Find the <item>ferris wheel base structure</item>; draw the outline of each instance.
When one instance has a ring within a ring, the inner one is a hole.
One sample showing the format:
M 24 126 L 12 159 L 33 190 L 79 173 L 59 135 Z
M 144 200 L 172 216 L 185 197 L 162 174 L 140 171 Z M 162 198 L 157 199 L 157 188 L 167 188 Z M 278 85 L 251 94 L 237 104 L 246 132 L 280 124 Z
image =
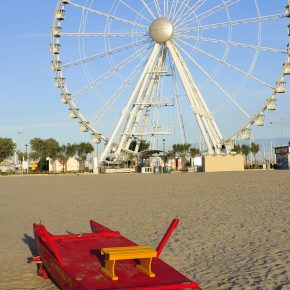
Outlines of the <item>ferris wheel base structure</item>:
M 131 3 L 122 0 L 112 1 L 111 8 L 99 7 L 97 1 L 83 1 L 58 0 L 52 32 L 52 68 L 56 74 L 56 86 L 61 90 L 62 102 L 69 106 L 69 117 L 79 120 L 81 132 L 91 132 L 93 143 L 104 142 L 105 148 L 101 155 L 100 163 L 107 159 L 124 160 L 130 155 L 138 155 L 141 143 L 147 137 L 151 138 L 150 149 L 156 149 L 156 139 L 162 136 L 173 135 L 175 130 L 161 128 L 160 123 L 160 107 L 171 107 L 170 102 L 161 98 L 166 76 L 171 76 L 174 99 L 173 105 L 177 111 L 181 140 L 174 143 L 186 143 L 185 123 L 180 100 L 187 101 L 187 107 L 194 118 L 189 122 L 195 125 L 191 128 L 199 130 L 206 146 L 208 155 L 217 155 L 229 151 L 237 138 L 244 140 L 251 138 L 251 125 L 263 126 L 265 122 L 265 110 L 272 111 L 276 109 L 277 94 L 285 93 L 286 84 L 285 77 L 290 74 L 290 52 L 289 43 L 286 50 L 262 46 L 261 31 L 262 23 L 290 17 L 289 0 L 283 13 L 262 16 L 256 0 L 252 2 L 258 17 L 233 20 L 229 8 L 241 4 L 243 0 L 228 0 L 216 5 L 207 0 L 199 0 L 193 5 L 188 0 L 186 5 L 182 5 L 181 1 L 158 1 L 151 2 L 142 0 Z M 222 96 L 247 120 L 244 126 L 228 137 L 223 137 L 219 125 L 220 121 L 210 108 L 209 99 L 197 80 L 193 78 L 193 66 L 200 71 Z M 100 110 L 101 114 L 88 121 L 77 105 L 76 101 L 100 85 L 116 76 L 122 80 L 121 84 Z M 63 49 L 59 40 L 67 38 L 79 37 L 79 48 L 85 49 L 85 38 L 105 39 L 104 51 L 87 56 L 82 52 L 80 59 L 63 64 L 60 58 Z M 260 52 L 287 55 L 280 77 L 274 86 L 253 74 L 256 63 Z M 243 84 L 247 79 L 272 91 L 262 106 L 253 113 L 249 113 L 237 99 Z M 101 130 L 102 126 L 96 127 L 94 122 L 102 118 L 117 99 L 122 97 L 126 100 L 108 138 Z M 70 93 L 64 76 L 65 71 L 82 65 L 90 82 L 75 93 Z M 245 78 L 235 94 L 231 93 L 215 78 L 223 66 Z M 232 28 L 254 23 L 257 26 L 257 43 L 251 44 L 232 40 Z M 247 50 L 253 50 L 254 56 L 249 69 L 242 69 L 229 61 L 229 52 L 232 47 Z M 79 32 L 65 32 L 62 28 L 62 22 L 67 19 L 65 5 L 82 13 Z M 107 57 L 112 68 L 95 79 L 88 73 L 88 64 Z M 102 19 L 105 24 L 103 32 L 85 32 L 88 14 Z M 199 43 L 223 45 L 225 49 L 222 57 L 214 55 L 201 47 Z M 199 62 L 202 58 L 194 56 L 193 52 L 218 63 L 216 70 L 211 73 Z M 118 73 L 138 58 L 142 60 L 127 78 L 122 78 Z M 203 36 L 206 31 L 218 31 L 226 28 L 228 34 L 226 39 L 218 39 L 219 33 L 215 33 L 216 38 Z M 201 22 L 211 17 L 214 21 L 217 13 L 222 13 L 226 18 L 225 22 Z M 123 45 L 114 45 L 114 40 L 123 38 L 129 40 Z M 123 60 L 119 55 L 128 51 L 128 57 Z M 136 16 L 135 20 L 129 17 L 130 13 Z M 131 93 L 127 96 L 128 88 L 132 88 Z M 132 151 L 132 142 L 137 143 Z M 185 94 L 179 92 L 180 87 Z M 132 30 L 127 29 L 131 26 Z

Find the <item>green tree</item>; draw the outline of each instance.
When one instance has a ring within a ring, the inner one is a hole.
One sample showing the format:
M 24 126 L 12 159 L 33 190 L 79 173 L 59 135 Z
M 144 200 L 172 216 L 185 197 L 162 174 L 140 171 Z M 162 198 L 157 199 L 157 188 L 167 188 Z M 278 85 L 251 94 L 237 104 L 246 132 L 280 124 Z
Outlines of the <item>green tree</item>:
M 45 146 L 45 151 L 46 157 L 50 157 L 52 163 L 53 169 L 54 173 L 56 169 L 55 166 L 55 162 L 59 155 L 61 150 L 61 147 L 58 141 L 52 138 L 51 138 L 44 140 Z
M 186 155 L 186 154 L 190 152 L 191 144 L 186 143 L 184 144 L 174 144 L 172 147 L 172 151 L 175 153 L 179 153 L 177 154 L 181 155 L 179 156 L 184 158 Z
M 186 143 L 184 144 L 174 144 L 172 147 L 173 154 L 176 156 L 179 155 L 181 157 L 183 169 L 184 169 L 185 163 L 185 159 L 186 155 L 190 152 L 191 144 Z
M 250 147 L 250 151 L 254 156 L 254 161 L 256 164 L 256 154 L 260 151 L 260 147 L 259 144 L 257 144 L 253 142 L 252 142 Z
M 150 142 L 148 142 L 145 140 L 139 140 L 141 141 L 136 140 L 132 140 L 129 147 L 129 150 L 134 151 L 135 151 L 137 145 L 139 142 L 139 144 L 138 152 L 140 152 L 148 150 L 149 146 L 150 146 Z
M 190 154 L 192 158 L 193 158 L 200 154 L 200 150 L 197 148 L 192 147 L 191 149 L 190 147 Z
M 34 138 L 30 140 L 31 152 L 31 158 L 35 160 L 35 161 L 39 161 L 40 158 L 46 157 L 46 147 L 45 140 L 40 138 Z
M 62 161 L 63 167 L 63 172 L 66 171 L 67 171 L 67 163 L 69 159 L 70 158 L 76 155 L 77 150 L 77 146 L 76 144 L 72 144 L 68 143 L 67 145 L 62 145 L 60 148 L 59 157 Z
M 94 148 L 91 143 L 85 143 L 83 142 L 77 145 L 77 153 L 80 160 L 80 170 L 83 171 L 85 170 L 85 162 L 87 158 L 87 155 L 93 152 L 94 150 Z
M 23 160 L 27 160 L 28 154 L 26 154 L 26 152 L 17 151 L 17 154 L 18 160 L 22 161 Z
M 33 138 L 30 142 L 31 148 L 31 156 L 35 161 L 38 160 L 43 159 L 47 157 L 51 158 L 52 165 L 53 167 L 53 171 L 55 171 L 55 162 L 58 157 L 60 153 L 61 149 L 60 145 L 58 141 L 52 138 L 46 139 L 37 138 Z
M 233 147 L 232 151 L 236 152 L 238 154 L 242 153 L 242 148 L 239 144 L 235 144 Z
M 16 145 L 12 140 L 11 138 L 0 138 L 0 162 L 1 162 L 13 156 L 14 152 L 15 154 Z
M 248 156 L 250 153 L 250 146 L 248 145 L 243 144 L 241 147 L 242 151 L 242 153 L 245 157 L 246 162 L 246 166 L 247 166 Z

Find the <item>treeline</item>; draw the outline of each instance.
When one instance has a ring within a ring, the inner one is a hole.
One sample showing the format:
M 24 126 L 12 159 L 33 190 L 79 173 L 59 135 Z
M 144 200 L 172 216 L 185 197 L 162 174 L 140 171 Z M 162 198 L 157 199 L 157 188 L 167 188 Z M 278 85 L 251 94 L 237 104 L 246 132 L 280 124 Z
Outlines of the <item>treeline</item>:
M 55 160 L 61 160 L 63 165 L 63 171 L 66 171 L 67 167 L 67 162 L 71 157 L 75 157 L 79 159 L 80 163 L 80 169 L 83 171 L 85 167 L 85 162 L 88 155 L 94 151 L 94 148 L 91 143 L 82 142 L 78 144 L 74 143 L 75 144 L 61 144 L 56 140 L 52 138 L 44 139 L 38 138 L 34 138 L 30 140 L 30 148 L 29 152 L 18 151 L 17 154 L 19 160 L 32 160 L 37 163 L 39 163 L 39 168 L 41 169 L 47 157 L 51 159 L 52 164 L 55 170 Z M 0 138 L 0 162 L 10 158 L 15 154 L 16 149 L 16 145 L 11 138 Z
M 254 161 L 256 164 L 256 155 L 260 150 L 260 145 L 253 142 L 249 145 L 245 145 L 247 144 L 240 145 L 238 144 L 234 145 L 233 150 L 235 152 L 238 154 L 241 154 L 245 156 L 246 164 L 247 167 L 248 158 L 251 152 L 252 153 L 254 157 Z

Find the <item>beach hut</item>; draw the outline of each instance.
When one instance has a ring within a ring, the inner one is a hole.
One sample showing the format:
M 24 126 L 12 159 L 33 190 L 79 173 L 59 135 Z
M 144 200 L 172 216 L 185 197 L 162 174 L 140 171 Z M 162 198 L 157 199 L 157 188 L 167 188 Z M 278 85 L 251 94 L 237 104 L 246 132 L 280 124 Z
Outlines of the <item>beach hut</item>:
M 285 146 L 275 147 L 275 151 L 276 159 L 277 169 L 289 169 L 290 167 L 290 141 L 288 145 L 289 146 Z

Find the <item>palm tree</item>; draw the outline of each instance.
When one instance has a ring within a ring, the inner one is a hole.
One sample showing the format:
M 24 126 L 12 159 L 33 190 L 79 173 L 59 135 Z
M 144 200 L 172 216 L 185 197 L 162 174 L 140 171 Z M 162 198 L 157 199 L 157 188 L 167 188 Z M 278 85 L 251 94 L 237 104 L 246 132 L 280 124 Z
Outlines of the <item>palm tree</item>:
M 191 145 L 192 144 L 185 143 L 183 144 L 175 144 L 172 146 L 172 150 L 175 156 L 176 156 L 177 153 L 181 158 L 182 162 L 182 164 L 183 168 L 185 164 L 184 160 L 185 162 L 185 156 L 189 153 Z
M 192 158 L 193 158 L 200 154 L 200 150 L 197 148 L 193 148 L 195 147 L 191 148 L 190 149 L 190 154 Z
M 242 148 L 239 144 L 235 144 L 233 147 L 232 151 L 236 152 L 238 154 L 242 153 Z
M 256 165 L 256 154 L 260 151 L 260 147 L 259 144 L 257 144 L 253 142 L 252 142 L 250 147 L 250 151 L 254 156 L 254 161 Z
M 69 159 L 69 158 L 74 157 L 77 151 L 77 146 L 76 144 L 72 144 L 68 143 L 67 145 L 62 145 L 60 151 L 59 157 L 62 159 L 63 168 L 63 172 L 66 171 L 67 171 L 67 163 Z
M 247 166 L 248 156 L 250 153 L 250 146 L 248 145 L 243 144 L 241 147 L 242 154 L 245 156 L 246 162 L 246 168 Z
M 77 150 L 76 150 L 78 155 L 80 159 L 80 170 L 83 171 L 84 171 L 85 167 L 85 162 L 88 154 L 93 152 L 94 150 L 94 148 L 91 143 L 85 143 L 83 142 L 77 145 Z

